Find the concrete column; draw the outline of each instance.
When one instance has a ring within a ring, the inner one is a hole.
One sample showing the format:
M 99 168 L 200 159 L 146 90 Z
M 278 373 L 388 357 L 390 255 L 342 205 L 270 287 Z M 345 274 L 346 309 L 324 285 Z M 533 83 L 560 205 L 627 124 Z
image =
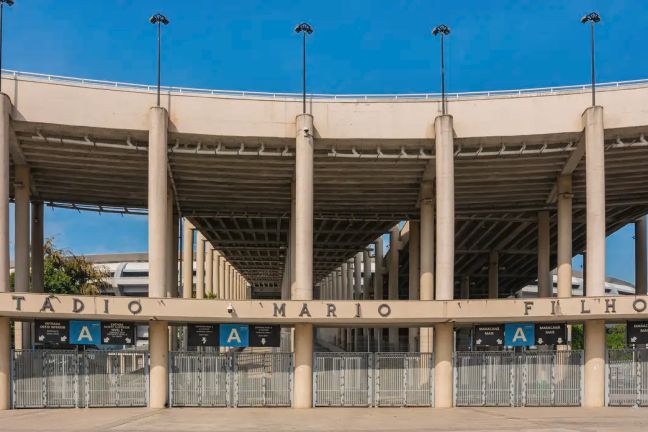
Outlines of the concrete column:
M 363 288 L 362 299 L 365 300 L 370 300 L 370 291 L 371 267 L 371 258 L 369 254 L 369 250 L 365 248 L 363 252 L 363 274 L 362 272 L 363 280 L 362 284 Z M 370 344 L 369 328 L 363 327 L 362 330 L 362 335 L 367 344 L 367 350 L 369 350 Z
M 453 404 L 453 369 L 452 362 L 454 343 L 454 334 L 453 323 L 439 323 L 434 326 L 434 357 L 435 367 L 434 371 L 435 375 L 434 387 L 435 391 L 435 408 L 450 408 Z
M 163 408 L 166 406 L 168 391 L 168 336 L 168 323 L 164 321 L 149 321 L 149 340 L 150 362 L 150 385 L 149 408 Z
M 409 295 L 409 300 L 420 300 L 420 285 L 419 246 L 420 242 L 419 223 L 414 221 L 409 221 L 409 283 L 408 287 Z M 414 327 L 409 329 L 408 343 L 410 352 L 415 352 L 419 349 L 418 340 L 418 328 Z
M 434 260 L 435 236 L 434 211 L 434 184 L 430 181 L 426 181 L 421 184 L 420 219 L 420 276 L 419 280 L 420 300 L 434 300 L 434 270 L 435 264 Z M 433 349 L 433 329 L 430 327 L 420 328 L 419 345 L 419 351 L 425 353 L 430 353 Z
M 586 248 L 587 252 L 586 263 L 587 296 L 603 296 L 605 292 L 605 240 L 606 236 L 605 221 L 605 180 L 604 157 L 604 136 L 603 107 L 595 106 L 586 109 L 582 117 L 585 130 L 586 182 Z
M 166 109 L 162 107 L 154 107 L 150 109 L 149 120 L 148 177 L 148 243 L 149 265 L 149 297 L 162 298 L 166 296 L 166 291 L 169 284 L 166 268 L 166 259 L 171 242 L 169 237 L 170 233 L 167 228 L 169 215 L 167 198 L 168 182 L 167 165 L 168 161 L 167 134 L 168 115 Z
M 170 273 L 169 277 L 170 281 L 168 297 L 177 298 L 180 294 L 179 283 L 180 285 L 179 274 L 179 245 L 180 247 L 179 223 L 180 219 L 176 212 L 172 213 L 170 228 L 171 232 L 170 237 L 172 241 L 170 252 L 170 264 L 169 262 Z M 171 350 L 178 350 L 178 328 L 174 325 L 169 326 L 169 346 Z
M 205 272 L 205 293 L 208 295 L 213 295 L 214 290 L 213 283 L 213 271 L 214 273 L 213 262 L 214 250 L 212 245 L 206 242 Z
M 538 297 L 543 298 L 552 297 L 553 293 L 553 288 L 550 265 L 550 216 L 548 211 L 539 211 L 538 216 L 537 233 L 538 237 L 537 246 L 537 270 L 538 292 Z
M 562 175 L 558 179 L 557 222 L 557 232 L 558 236 L 557 241 L 557 296 L 560 298 L 572 297 L 572 231 L 572 175 Z
M 374 272 L 374 300 L 382 300 L 384 296 L 383 281 L 384 266 L 383 263 L 383 240 L 382 235 L 374 241 L 374 257 L 375 261 Z M 382 345 L 382 328 L 374 328 L 374 337 L 377 351 Z
M 346 272 L 343 276 L 346 280 L 347 287 L 347 291 L 344 298 L 349 300 L 353 299 L 354 272 L 353 265 L 354 259 L 352 258 L 346 262 Z M 345 348 L 350 351 L 350 343 L 353 339 L 353 329 L 347 326 L 346 331 L 346 336 L 348 344 Z
M 182 274 L 183 298 L 191 298 L 193 290 L 193 271 L 194 255 L 193 251 L 194 227 L 186 218 L 183 221 L 183 238 L 182 255 L 183 259 L 182 266 Z
M 347 300 L 353 298 L 349 296 L 349 292 L 352 290 L 352 286 L 353 285 L 349 286 L 348 281 L 348 270 L 349 264 L 345 262 L 341 266 L 340 277 L 342 287 L 340 299 Z
M 14 209 L 15 213 L 14 224 L 14 246 L 15 278 L 15 292 L 28 292 L 30 289 L 30 246 L 30 170 L 28 166 L 24 165 L 15 165 L 15 181 L 14 185 L 15 193 L 15 200 Z M 29 322 L 15 322 L 15 345 L 16 349 L 31 349 L 31 327 Z
M 204 298 L 205 286 L 205 252 L 206 242 L 204 236 L 198 231 L 196 239 L 197 244 L 196 247 L 196 298 Z
M 435 122 L 436 176 L 436 264 L 435 284 L 436 292 L 435 299 L 440 300 L 448 300 L 454 297 L 454 252 L 455 230 L 454 181 L 454 156 L 453 133 L 453 118 L 449 115 L 444 115 L 436 118 Z
M 647 295 L 647 217 L 644 216 L 635 222 L 635 279 L 636 277 L 635 285 L 636 295 Z
M 221 299 L 220 294 L 219 279 L 220 273 L 219 266 L 220 252 L 214 249 L 213 251 L 212 264 L 212 273 L 211 275 L 212 279 L 212 283 L 213 293 L 215 297 Z
M 296 300 L 312 300 L 313 285 L 312 281 L 313 257 L 313 165 L 314 137 L 313 118 L 310 114 L 302 114 L 296 118 L 296 157 L 295 180 L 295 249 L 295 283 L 292 287 L 292 298 Z M 295 376 L 294 391 L 295 397 L 294 404 L 295 408 L 311 408 L 313 386 L 312 377 L 313 355 L 313 326 L 309 324 L 295 324 Z
M 396 225 L 390 229 L 390 258 L 389 265 L 388 288 L 388 300 L 398 300 L 399 292 L 399 234 L 400 234 L 398 225 Z M 389 327 L 388 332 L 388 341 L 392 349 L 398 350 L 399 342 L 399 329 L 396 327 Z
M 353 298 L 355 300 L 360 300 L 362 295 L 362 260 L 363 256 L 362 252 L 357 252 L 354 258 L 354 275 Z M 353 331 L 353 345 L 351 349 L 354 351 L 358 351 L 360 342 L 360 329 L 356 327 Z
M 460 298 L 463 299 L 469 299 L 470 297 L 470 277 L 468 276 L 464 276 L 461 278 L 460 293 Z
M 584 394 L 583 406 L 591 408 L 594 407 L 603 407 L 605 404 L 605 357 L 606 349 L 605 326 L 605 321 L 601 320 L 587 320 L 584 324 L 584 353 L 585 357 Z
M 167 274 L 167 278 L 168 284 L 166 288 L 166 297 L 172 298 L 178 296 L 178 258 L 179 236 L 178 223 L 179 219 L 177 215 L 174 211 L 174 197 L 170 188 L 167 194 L 167 209 L 168 213 L 167 224 L 168 237 L 170 242 L 169 246 L 166 250 L 165 263 L 165 267 Z
M 494 250 L 489 253 L 489 268 L 488 291 L 488 299 L 497 299 L 499 295 L 499 252 Z
M 31 203 L 31 265 L 32 271 L 31 280 L 32 292 L 40 293 L 44 292 L 44 207 L 43 202 L 36 201 Z
M 9 201 L 10 179 L 10 157 L 9 148 L 10 138 L 9 133 L 11 106 L 9 99 L 5 94 L 0 93 L 0 215 L 0 292 L 9 292 L 10 257 L 9 248 Z M 6 410 L 10 408 L 11 392 L 10 379 L 11 375 L 10 336 L 10 323 L 8 318 L 0 316 L 0 410 Z
M 218 262 L 219 268 L 218 272 L 219 288 L 219 299 L 226 299 L 226 289 L 225 274 L 226 270 L 225 269 L 226 262 L 224 256 L 220 255 L 218 258 L 219 264 Z

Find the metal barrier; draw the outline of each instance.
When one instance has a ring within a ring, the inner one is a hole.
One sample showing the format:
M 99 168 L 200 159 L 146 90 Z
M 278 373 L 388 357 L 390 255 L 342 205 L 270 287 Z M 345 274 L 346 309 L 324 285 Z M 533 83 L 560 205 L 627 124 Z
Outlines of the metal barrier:
M 26 350 L 13 352 L 13 372 L 12 377 L 13 393 L 12 408 L 41 408 L 146 406 L 148 401 L 148 353 L 131 351 L 87 351 L 83 352 L 58 350 Z
M 627 406 L 644 407 L 648 406 L 648 350 L 644 349 L 620 349 L 620 350 L 607 350 L 607 404 L 610 406 Z
M 583 353 L 577 350 L 564 351 L 538 351 L 517 353 L 513 352 L 458 352 L 454 353 L 455 379 L 455 406 L 581 406 Z
M 264 407 L 291 406 L 292 400 L 293 358 L 291 353 L 229 353 L 207 352 L 170 352 L 170 406 L 181 407 L 195 406 L 212 407 Z
M 325 406 L 365 407 L 372 406 L 433 406 L 433 354 L 421 353 L 372 353 L 360 352 L 352 353 L 340 352 L 332 353 L 316 352 L 314 362 L 314 406 Z

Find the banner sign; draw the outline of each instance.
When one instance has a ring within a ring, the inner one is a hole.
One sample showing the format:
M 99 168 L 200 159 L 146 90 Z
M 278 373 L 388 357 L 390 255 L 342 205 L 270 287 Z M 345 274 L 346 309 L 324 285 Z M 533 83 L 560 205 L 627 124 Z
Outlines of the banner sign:
M 220 346 L 229 347 L 245 347 L 249 346 L 249 325 L 233 324 L 222 324 L 220 327 Z
M 67 321 L 37 320 L 35 323 L 35 336 L 37 342 L 46 345 L 53 346 L 67 345 L 69 342 L 69 327 Z
M 280 347 L 280 337 L 281 327 L 278 325 L 251 325 L 249 335 L 249 347 Z
M 505 345 L 509 347 L 529 347 L 535 344 L 535 325 L 532 323 L 505 323 Z
M 541 324 L 539 323 L 535 325 L 535 345 L 541 346 L 542 345 L 562 345 L 567 344 L 567 334 L 566 325 L 563 323 L 551 323 Z
M 190 324 L 188 327 L 188 346 L 197 347 L 197 346 L 210 347 L 215 347 L 219 346 L 219 326 L 215 324 Z
M 69 335 L 70 343 L 76 345 L 101 345 L 101 321 L 78 321 L 74 320 L 69 322 Z
M 135 324 L 128 322 L 101 322 L 101 343 L 108 345 L 135 345 Z
M 637 345 L 648 344 L 648 321 L 627 321 L 627 345 Z
M 477 325 L 474 327 L 473 338 L 475 346 L 502 346 L 504 341 L 504 326 L 500 324 L 491 324 L 489 325 Z

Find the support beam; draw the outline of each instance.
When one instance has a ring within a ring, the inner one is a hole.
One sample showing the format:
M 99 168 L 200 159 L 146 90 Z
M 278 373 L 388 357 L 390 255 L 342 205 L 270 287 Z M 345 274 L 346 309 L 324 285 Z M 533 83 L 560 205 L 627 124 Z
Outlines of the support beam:
M 499 255 L 498 251 L 494 250 L 489 253 L 489 267 L 488 290 L 488 299 L 497 299 L 499 295 Z
M 183 238 L 182 255 L 183 259 L 182 264 L 182 280 L 183 278 L 182 288 L 183 298 L 192 298 L 193 286 L 194 280 L 193 276 L 194 268 L 194 249 L 193 245 L 194 239 L 194 227 L 186 217 L 183 221 Z
M 606 348 L 605 321 L 601 320 L 587 320 L 584 324 L 584 360 L 585 364 L 584 373 L 584 394 L 583 406 L 589 408 L 603 407 L 605 404 L 605 358 Z
M 647 295 L 647 224 L 647 217 L 643 216 L 635 222 L 635 290 L 637 295 Z
M 295 209 L 295 276 L 295 283 L 292 287 L 292 298 L 296 300 L 311 300 L 313 289 L 312 277 L 313 261 L 313 167 L 314 137 L 313 118 L 309 113 L 297 116 L 296 123 Z M 313 402 L 313 326 L 309 324 L 296 324 L 294 333 L 295 357 L 294 408 L 312 408 Z
M 394 225 L 390 230 L 389 268 L 388 281 L 388 300 L 398 300 L 399 294 L 399 236 L 400 234 L 398 225 Z M 388 340 L 391 350 L 399 350 L 399 328 L 395 327 L 389 327 L 388 332 Z
M 226 291 L 226 283 L 225 279 L 226 275 L 225 276 L 226 270 L 226 262 L 225 257 L 221 255 L 218 259 L 219 261 L 218 265 L 219 265 L 218 275 L 219 285 L 219 299 L 225 299 L 227 294 Z
M 205 253 L 206 243 L 205 238 L 202 233 L 198 232 L 196 239 L 197 244 L 196 247 L 196 292 L 195 296 L 199 299 L 204 298 L 205 284 Z
M 454 343 L 454 332 L 453 323 L 439 323 L 434 326 L 434 359 L 435 365 L 434 369 L 435 381 L 434 380 L 435 397 L 434 406 L 437 408 L 451 408 L 453 405 L 453 367 L 452 363 Z
M 149 328 L 150 376 L 149 408 L 165 408 L 167 400 L 168 388 L 168 353 L 169 349 L 168 342 L 168 323 L 163 321 L 149 321 Z
M 15 261 L 14 274 L 15 292 L 29 292 L 30 288 L 30 223 L 30 168 L 26 165 L 15 165 L 15 181 L 14 185 L 15 195 L 14 214 L 15 212 L 14 225 L 14 263 Z M 22 349 L 32 349 L 31 332 L 31 327 L 28 321 L 27 322 L 15 323 L 15 347 L 17 350 Z
M 374 241 L 374 258 L 375 262 L 374 269 L 374 300 L 383 300 L 384 296 L 384 285 L 383 276 L 384 272 L 383 257 L 383 250 L 384 248 L 382 235 Z M 374 336 L 376 349 L 380 350 L 382 346 L 382 328 L 374 328 Z
M 409 221 L 409 283 L 408 288 L 410 300 L 420 300 L 420 290 L 419 247 L 420 240 L 419 227 L 419 222 L 413 221 Z M 409 328 L 408 344 L 410 353 L 418 351 L 419 347 L 418 339 L 419 335 L 418 327 Z
M 572 260 L 573 256 L 572 241 L 572 202 L 573 198 L 572 187 L 572 175 L 561 175 L 558 179 L 557 216 L 557 232 L 558 236 L 557 241 L 558 245 L 557 250 L 557 296 L 560 298 L 567 298 L 572 296 Z
M 44 206 L 42 201 L 36 201 L 31 203 L 31 262 L 32 292 L 40 293 L 44 292 Z
M 220 271 L 219 262 L 221 255 L 218 250 L 214 249 L 213 251 L 212 266 L 212 271 L 211 278 L 212 276 L 213 293 L 215 298 L 220 298 L 220 285 L 219 287 Z
M 460 298 L 463 299 L 469 299 L 470 297 L 470 277 L 468 276 L 464 276 L 461 278 L 460 293 Z
M 207 242 L 205 244 L 206 251 L 205 258 L 205 295 L 209 296 L 213 296 L 214 291 L 213 282 L 213 275 L 214 271 L 213 264 L 214 250 L 212 245 Z
M 454 176 L 453 118 L 449 115 L 443 115 L 436 118 L 435 122 L 436 176 L 436 215 L 437 219 L 436 228 L 436 273 L 435 278 L 436 300 L 448 300 L 454 297 L 454 247 L 455 233 Z
M 537 245 L 537 273 L 538 297 L 543 298 L 552 297 L 553 286 L 551 278 L 550 261 L 550 216 L 548 211 L 538 211 L 537 236 L 538 236 Z
M 10 270 L 9 233 L 9 201 L 10 179 L 10 137 L 9 130 L 10 124 L 11 102 L 6 94 L 0 93 L 0 223 L 0 293 L 10 292 L 9 281 Z M 10 320 L 5 317 L 0 317 L 0 410 L 9 410 L 11 401 L 11 351 Z
M 435 268 L 434 255 L 435 246 L 434 239 L 435 235 L 434 212 L 434 183 L 431 181 L 425 181 L 421 184 L 420 203 L 420 272 L 419 281 L 420 299 L 428 301 L 434 300 L 434 266 Z M 430 353 L 433 349 L 433 329 L 429 327 L 419 329 L 419 351 L 423 353 Z

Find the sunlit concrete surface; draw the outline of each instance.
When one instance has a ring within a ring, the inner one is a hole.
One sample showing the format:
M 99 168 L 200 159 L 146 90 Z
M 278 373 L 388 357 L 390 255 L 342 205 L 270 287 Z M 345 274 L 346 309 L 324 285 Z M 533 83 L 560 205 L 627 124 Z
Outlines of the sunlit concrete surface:
M 453 409 L 405 408 L 386 409 L 324 408 L 308 410 L 274 409 L 230 409 L 208 408 L 155 410 L 147 409 L 89 409 L 19 410 L 0 412 L 0 428 L 3 432 L 20 431 L 189 431 L 400 431 L 544 431 L 645 431 L 648 426 L 648 418 L 644 410 L 627 408 L 586 409 L 580 408 L 554 408 L 457 408 Z

